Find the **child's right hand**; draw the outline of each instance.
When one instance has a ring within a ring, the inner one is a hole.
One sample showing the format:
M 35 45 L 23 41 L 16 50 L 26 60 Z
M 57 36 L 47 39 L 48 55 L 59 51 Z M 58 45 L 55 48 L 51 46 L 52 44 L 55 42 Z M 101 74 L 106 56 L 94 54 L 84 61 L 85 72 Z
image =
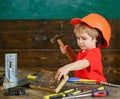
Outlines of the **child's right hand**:
M 66 45 L 64 47 L 60 47 L 60 51 L 64 54 L 66 54 L 68 51 L 68 47 L 70 46 Z
M 65 45 L 64 47 L 60 47 L 60 50 L 64 55 L 65 53 L 71 62 L 75 61 L 76 57 L 76 55 L 72 49 L 71 49 L 69 45 Z

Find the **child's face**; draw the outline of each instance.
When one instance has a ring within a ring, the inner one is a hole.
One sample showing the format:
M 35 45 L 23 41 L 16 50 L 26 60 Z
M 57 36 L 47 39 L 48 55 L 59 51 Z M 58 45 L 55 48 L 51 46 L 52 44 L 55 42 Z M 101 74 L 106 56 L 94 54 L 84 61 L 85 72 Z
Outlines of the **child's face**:
M 83 51 L 90 50 L 88 49 L 96 48 L 96 39 L 91 37 L 92 36 L 90 36 L 85 32 L 80 33 L 76 32 L 75 34 L 77 39 L 77 43 L 78 45 L 82 50 Z

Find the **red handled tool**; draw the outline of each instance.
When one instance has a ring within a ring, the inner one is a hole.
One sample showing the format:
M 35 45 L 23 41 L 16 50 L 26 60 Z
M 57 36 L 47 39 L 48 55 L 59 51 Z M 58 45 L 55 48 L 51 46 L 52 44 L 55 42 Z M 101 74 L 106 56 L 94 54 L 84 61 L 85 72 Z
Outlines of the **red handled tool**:
M 96 96 L 94 97 L 98 96 L 100 97 L 101 96 L 108 96 L 109 92 L 109 91 L 106 87 L 102 87 L 104 88 L 100 90 L 98 89 L 93 89 L 92 92 L 92 96 Z
M 105 87 L 100 87 L 96 88 L 87 93 L 83 93 L 85 92 L 79 94 L 67 97 L 61 98 L 64 99 L 71 99 L 83 97 L 89 96 L 98 97 L 103 97 L 108 96 L 109 92 L 109 90 Z

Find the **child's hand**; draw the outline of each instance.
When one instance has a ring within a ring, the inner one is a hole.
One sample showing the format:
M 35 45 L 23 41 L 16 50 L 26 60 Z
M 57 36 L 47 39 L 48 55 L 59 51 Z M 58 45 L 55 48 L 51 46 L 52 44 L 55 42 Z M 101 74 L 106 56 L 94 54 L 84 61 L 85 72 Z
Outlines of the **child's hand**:
M 66 45 L 64 47 L 60 47 L 60 51 L 64 54 L 66 54 L 68 51 L 68 47 L 70 46 Z
M 61 53 L 66 54 L 69 59 L 71 62 L 75 61 L 76 57 L 76 55 L 74 51 L 73 51 L 69 45 L 65 45 L 64 47 L 60 47 L 60 49 Z
M 64 78 L 66 74 L 67 75 L 69 73 L 69 69 L 68 66 L 64 66 L 64 67 L 59 68 L 55 76 L 55 79 L 59 81 L 60 81 L 60 80 L 63 75 Z

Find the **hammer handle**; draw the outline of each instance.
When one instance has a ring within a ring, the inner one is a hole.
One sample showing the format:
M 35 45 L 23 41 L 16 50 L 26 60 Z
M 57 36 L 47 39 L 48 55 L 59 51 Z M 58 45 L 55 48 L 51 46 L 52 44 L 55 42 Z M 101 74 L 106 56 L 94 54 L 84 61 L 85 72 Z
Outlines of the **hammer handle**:
M 64 47 L 65 46 L 61 40 L 62 39 L 58 39 L 57 41 L 60 46 L 60 47 Z
M 65 46 L 62 41 L 63 40 L 59 39 L 57 41 L 60 46 L 60 47 L 64 47 Z M 69 53 L 66 53 L 66 55 L 71 62 L 73 61 L 73 60 Z

